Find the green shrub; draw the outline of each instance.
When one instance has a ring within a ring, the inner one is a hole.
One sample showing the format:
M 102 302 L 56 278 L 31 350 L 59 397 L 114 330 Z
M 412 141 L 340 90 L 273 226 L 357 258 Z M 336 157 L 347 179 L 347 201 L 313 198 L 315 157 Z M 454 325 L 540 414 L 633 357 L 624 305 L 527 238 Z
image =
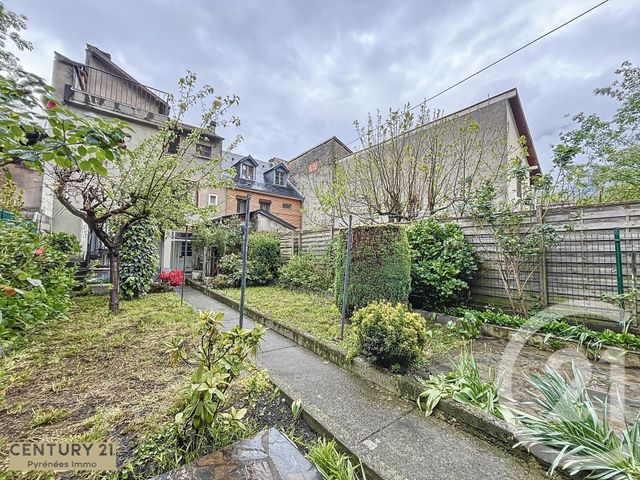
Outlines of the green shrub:
M 393 303 L 407 303 L 411 285 L 411 266 L 408 242 L 404 228 L 398 225 L 384 225 L 382 226 L 361 226 L 353 228 L 353 236 L 347 298 L 349 312 L 377 301 L 387 301 Z M 340 232 L 336 255 L 335 282 L 335 293 L 336 303 L 340 309 L 342 303 L 343 283 L 345 264 L 347 232 L 344 230 Z
M 31 225 L 5 222 L 0 222 L 0 309 L 0 346 L 8 346 L 18 336 L 36 326 L 65 313 L 70 303 L 70 292 L 74 285 L 75 267 L 67 267 L 69 254 L 78 252 L 78 243 L 72 241 L 64 235 L 56 234 L 49 235 L 37 233 Z M 63 244 L 64 251 L 60 249 Z
M 249 235 L 248 246 L 248 260 L 256 264 L 263 264 L 271 274 L 272 278 L 276 277 L 281 263 L 280 250 L 280 245 L 278 240 L 273 234 L 269 233 L 256 232 Z
M 278 276 L 278 284 L 287 288 L 322 292 L 329 289 L 331 281 L 330 276 L 330 270 L 323 257 L 317 257 L 311 254 L 300 254 L 292 257 L 291 260 L 280 268 Z
M 226 287 L 238 287 L 241 285 L 242 273 L 242 257 L 236 254 L 229 254 L 224 256 L 220 259 L 219 266 L 220 273 L 228 280 Z M 273 280 L 273 276 L 266 264 L 260 262 L 256 262 L 252 260 L 247 260 L 247 286 L 265 285 Z
M 411 273 L 412 279 L 410 300 L 413 306 L 428 309 L 437 309 L 465 302 L 469 287 L 469 282 L 478 269 L 479 259 L 474 247 L 465 241 L 463 232 L 459 225 L 448 223 L 442 224 L 434 219 L 418 222 L 406 230 L 411 251 Z
M 421 315 L 408 311 L 406 306 L 400 303 L 395 306 L 388 303 L 374 303 L 355 312 L 352 319 L 356 335 L 359 353 L 382 366 L 387 367 L 404 369 L 422 360 L 423 351 L 428 335 L 425 322 Z
M 266 331 L 264 327 L 257 325 L 252 329 L 243 329 L 238 326 L 233 327 L 230 331 L 224 331 L 222 323 L 223 313 L 214 313 L 210 311 L 200 312 L 201 338 L 195 351 L 189 352 L 182 338 L 174 338 L 171 343 L 171 355 L 175 366 L 180 362 L 190 366 L 196 366 L 189 383 L 183 390 L 186 398 L 186 404 L 183 411 L 177 414 L 175 418 L 177 425 L 187 427 L 191 426 L 198 432 L 208 434 L 219 424 L 229 424 L 243 429 L 242 420 L 247 412 L 246 408 L 237 409 L 232 405 L 229 411 L 222 411 L 231 404 L 232 397 L 226 393 L 236 378 L 249 368 L 249 363 L 245 360 L 250 356 L 255 356 L 260 342 Z
M 150 222 L 146 221 L 133 224 L 125 234 L 120 254 L 120 283 L 123 295 L 127 299 L 138 298 L 145 295 L 149 290 L 158 267 L 158 257 L 157 253 L 158 239 L 158 229 Z

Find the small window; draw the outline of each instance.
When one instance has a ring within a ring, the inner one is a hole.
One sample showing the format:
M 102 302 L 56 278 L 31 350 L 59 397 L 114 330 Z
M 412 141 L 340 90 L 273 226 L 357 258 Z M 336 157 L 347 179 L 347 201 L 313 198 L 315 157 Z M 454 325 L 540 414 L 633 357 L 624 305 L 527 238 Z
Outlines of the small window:
M 238 198 L 237 201 L 237 213 L 243 213 L 245 212 L 246 204 L 247 200 L 245 199 Z
M 245 179 L 252 180 L 253 180 L 254 176 L 254 166 L 252 165 L 246 164 L 242 164 L 241 167 L 241 177 Z
M 282 208 L 285 209 L 291 209 L 292 205 L 291 203 L 283 203 Z
M 285 184 L 285 172 L 278 170 L 276 170 L 275 175 L 275 184 L 280 186 L 284 186 Z
M 214 194 L 209 194 L 208 199 L 208 205 L 218 205 L 218 195 Z
M 314 160 L 314 161 L 310 163 L 308 169 L 309 173 L 312 173 L 318 170 L 318 166 L 319 164 L 318 160 Z
M 211 158 L 212 154 L 212 148 L 210 144 L 205 144 L 200 143 L 196 144 L 196 152 L 199 157 L 207 158 Z
M 271 202 L 267 200 L 260 200 L 259 204 L 261 210 L 268 212 L 270 211 L 270 208 Z

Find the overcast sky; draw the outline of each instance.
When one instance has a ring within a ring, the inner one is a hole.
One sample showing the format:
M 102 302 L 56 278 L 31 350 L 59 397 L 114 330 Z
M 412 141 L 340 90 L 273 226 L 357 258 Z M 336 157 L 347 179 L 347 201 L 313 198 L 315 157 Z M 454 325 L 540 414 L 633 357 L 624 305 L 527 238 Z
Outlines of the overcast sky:
M 512 0 L 400 1 L 361 0 L 348 2 L 305 0 L 274 1 L 118 0 L 82 2 L 67 0 L 8 0 L 7 7 L 30 18 L 25 37 L 34 43 L 34 51 L 22 54 L 22 66 L 50 80 L 53 50 L 83 62 L 85 42 L 110 52 L 114 61 L 143 83 L 172 92 L 177 79 L 189 68 L 223 94 L 239 94 L 241 102 L 236 111 L 242 121 L 240 131 L 245 139 L 236 151 L 265 160 L 273 156 L 288 159 L 333 135 L 348 143 L 356 138 L 352 121 L 365 119 L 368 112 L 421 101 L 593 5 L 598 0 L 533 0 L 516 2 Z M 612 0 L 600 8 L 430 103 L 450 113 L 513 87 L 518 88 L 543 168 L 549 166 L 550 144 L 557 142 L 558 132 L 571 124 L 566 115 L 581 111 L 610 114 L 612 101 L 592 95 L 593 88 L 611 83 L 615 69 L 624 59 L 640 65 L 640 0 Z M 230 138 L 233 132 L 221 133 Z

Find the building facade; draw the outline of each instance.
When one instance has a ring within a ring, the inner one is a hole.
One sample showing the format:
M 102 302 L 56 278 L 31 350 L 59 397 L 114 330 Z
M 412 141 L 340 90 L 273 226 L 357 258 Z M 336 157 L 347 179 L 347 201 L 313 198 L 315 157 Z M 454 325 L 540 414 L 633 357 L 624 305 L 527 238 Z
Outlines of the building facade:
M 431 167 L 443 172 L 437 180 L 442 184 L 438 186 L 441 192 L 452 191 L 460 186 L 454 182 L 464 183 L 466 190 L 470 192 L 484 180 L 492 180 L 503 198 L 513 198 L 521 195 L 528 182 L 522 185 L 505 175 L 505 168 L 516 157 L 532 176 L 540 173 L 540 167 L 533 142 L 516 88 L 449 115 L 444 116 L 406 134 L 406 142 L 416 150 L 425 149 L 424 142 L 439 142 L 444 153 L 439 152 Z M 353 193 L 352 197 L 358 197 L 358 174 L 354 171 L 368 161 L 369 149 L 354 152 L 336 137 L 332 137 L 316 146 L 292 158 L 288 163 L 292 180 L 304 197 L 302 229 L 325 229 L 345 225 L 345 212 L 336 211 L 335 207 L 322 206 L 322 196 L 327 194 L 327 186 L 332 184 L 336 179 L 337 172 L 341 172 L 344 178 L 341 188 Z M 424 205 L 419 209 L 425 216 L 434 210 L 434 206 Z M 526 154 L 522 154 L 522 138 L 526 144 Z M 467 172 L 460 171 L 469 166 L 474 167 Z M 362 219 L 355 213 L 354 217 L 356 222 Z M 424 139 L 431 133 L 436 131 L 431 138 Z M 380 150 L 380 144 L 370 148 Z M 457 213 L 443 209 L 442 213 Z
M 124 120 L 133 129 L 126 143 L 130 149 L 158 131 L 170 115 L 169 94 L 160 90 L 142 84 L 113 62 L 109 53 L 87 44 L 84 62 L 78 62 L 56 52 L 54 56 L 52 82 L 57 100 L 76 113 Z M 302 196 L 289 180 L 289 172 L 285 162 L 275 159 L 267 163 L 251 157 L 223 151 L 223 138 L 210 129 L 203 132 L 195 147 L 186 154 L 201 162 L 220 161 L 221 176 L 226 182 L 227 187 L 194 192 L 194 202 L 200 207 L 215 205 L 219 208 L 213 216 L 222 218 L 237 214 L 241 204 L 249 194 L 253 227 L 259 230 L 284 231 L 301 227 L 300 215 Z M 56 198 L 49 183 L 50 176 L 16 165 L 11 165 L 12 175 L 17 185 L 23 192 L 25 214 L 39 225 L 43 230 L 62 231 L 73 234 L 80 240 L 83 260 L 107 261 L 104 249 L 82 220 L 70 213 Z M 164 232 L 159 245 L 160 268 L 164 271 L 176 268 L 190 270 L 195 256 L 190 243 L 190 233 L 187 229 Z M 184 136 L 195 127 L 182 125 Z

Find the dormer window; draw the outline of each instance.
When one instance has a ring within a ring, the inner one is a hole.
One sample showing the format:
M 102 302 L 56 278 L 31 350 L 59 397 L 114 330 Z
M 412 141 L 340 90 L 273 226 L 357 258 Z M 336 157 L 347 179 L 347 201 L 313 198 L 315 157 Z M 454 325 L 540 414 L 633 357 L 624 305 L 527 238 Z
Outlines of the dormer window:
M 285 172 L 284 172 L 280 170 L 276 170 L 275 173 L 275 184 L 281 186 L 285 186 L 286 178 Z
M 252 180 L 254 179 L 254 172 L 255 170 L 253 165 L 247 164 L 242 164 L 241 167 L 241 176 L 243 179 Z

